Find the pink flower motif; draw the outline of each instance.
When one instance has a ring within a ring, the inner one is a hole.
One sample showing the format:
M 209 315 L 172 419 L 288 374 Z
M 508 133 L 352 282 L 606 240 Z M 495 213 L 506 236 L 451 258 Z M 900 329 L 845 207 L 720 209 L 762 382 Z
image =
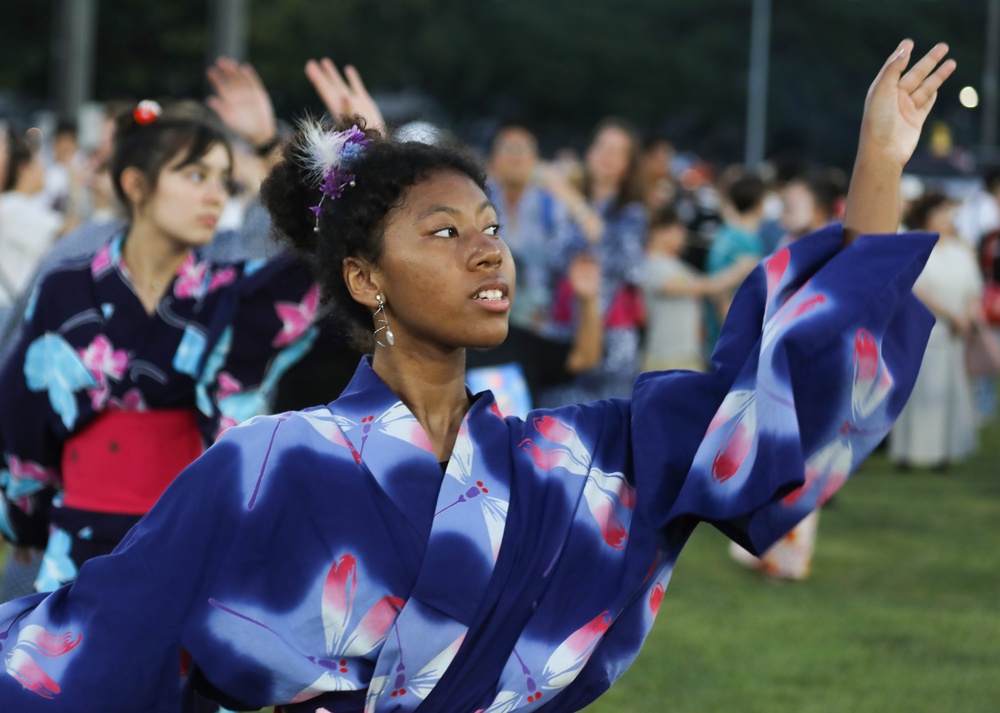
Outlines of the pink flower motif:
M 61 482 L 60 473 L 58 469 L 43 466 L 35 462 L 21 459 L 13 455 L 8 455 L 7 460 L 12 481 L 29 480 L 44 485 L 58 486 Z M 16 504 L 30 514 L 31 508 L 29 497 Z
M 61 690 L 59 685 L 39 664 L 33 656 L 40 655 L 50 659 L 61 657 L 74 649 L 82 640 L 82 634 L 70 632 L 57 635 L 48 632 L 38 625 L 28 625 L 21 632 L 6 661 L 6 672 L 25 687 L 43 698 L 53 699 Z
M 242 383 L 227 372 L 220 372 L 218 379 L 219 386 L 217 396 L 217 400 L 221 401 L 231 395 L 241 392 L 243 389 Z
M 111 398 L 108 403 L 108 411 L 133 411 L 137 412 L 147 410 L 142 393 L 138 388 L 132 388 L 126 392 L 121 399 Z
M 106 271 L 111 267 L 112 263 L 110 249 L 110 245 L 103 245 L 97 252 L 91 262 L 91 274 L 96 277 L 101 273 Z
M 811 311 L 826 302 L 826 297 L 824 294 L 818 294 L 811 297 L 798 305 L 787 314 L 785 318 L 786 321 L 792 321 Z
M 561 467 L 574 472 L 578 469 L 577 465 L 568 452 L 561 449 L 550 449 L 542 448 L 535 444 L 532 439 L 524 439 L 518 446 L 529 453 L 536 467 L 543 470 L 548 471 Z
M 893 380 L 881 356 L 879 344 L 874 336 L 869 330 L 862 328 L 856 332 L 854 354 L 854 375 L 852 391 L 852 407 L 855 418 L 867 418 L 883 403 L 893 386 Z
M 650 594 L 649 605 L 651 612 L 654 618 L 657 616 L 665 591 L 664 584 L 657 582 Z
M 548 440 L 555 443 L 568 444 L 571 439 L 575 438 L 575 433 L 572 428 L 565 423 L 551 416 L 542 416 L 534 419 L 533 424 L 536 430 L 540 433 Z
M 275 302 L 275 310 L 278 316 L 282 321 L 282 328 L 271 344 L 275 347 L 285 346 L 292 343 L 306 331 L 315 319 L 319 303 L 319 286 L 314 283 L 304 296 L 301 303 L 287 302 Z
M 87 393 L 90 397 L 92 409 L 97 412 L 102 411 L 107 403 L 110 393 L 110 389 L 103 374 L 94 374 L 100 383 L 98 388 L 87 389 Z
M 174 284 L 174 295 L 180 299 L 192 298 L 197 299 L 202 296 L 208 265 L 204 262 L 197 262 L 192 254 L 189 254 L 177 272 L 177 278 Z
M 788 249 L 784 248 L 773 255 L 764 262 L 767 281 L 767 301 L 770 302 L 774 295 L 777 287 L 786 272 L 790 258 L 790 253 Z
M 87 348 L 79 351 L 81 359 L 97 380 L 103 383 L 102 375 L 107 375 L 119 380 L 128 366 L 128 353 L 124 350 L 115 350 L 109 339 L 104 334 L 98 334 Z
M 853 464 L 853 450 L 848 440 L 837 438 L 815 453 L 805 464 L 805 477 L 803 485 L 783 498 L 782 504 L 789 507 L 794 505 L 808 492 L 819 489 L 817 496 L 817 506 L 822 505 L 846 482 Z
M 547 662 L 543 674 L 545 681 L 544 688 L 552 690 L 562 689 L 575 679 L 584 666 L 612 623 L 612 618 L 608 611 L 604 611 L 579 629 L 557 647 Z
M 737 390 L 728 394 L 709 427 L 708 434 L 724 427 L 723 441 L 713 460 L 711 474 L 715 483 L 722 483 L 733 477 L 741 468 L 747 460 L 756 441 L 757 433 L 757 423 L 755 398 L 755 392 L 744 390 Z
M 225 267 L 214 272 L 209 282 L 208 289 L 209 294 L 220 288 L 230 284 L 235 281 L 237 274 L 235 268 L 231 267 Z

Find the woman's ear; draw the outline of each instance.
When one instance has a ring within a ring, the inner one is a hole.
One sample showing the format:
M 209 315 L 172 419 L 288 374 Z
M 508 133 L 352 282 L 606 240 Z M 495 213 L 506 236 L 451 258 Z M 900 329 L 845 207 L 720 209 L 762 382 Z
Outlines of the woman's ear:
M 128 198 L 131 208 L 135 209 L 139 207 L 144 203 L 148 196 L 148 183 L 144 174 L 138 169 L 134 167 L 128 167 L 121 172 L 120 183 L 125 196 Z
M 348 257 L 343 260 L 343 277 L 349 292 L 354 300 L 374 310 L 378 304 L 377 295 L 381 293 L 378 271 L 368 262 L 362 259 L 354 257 Z

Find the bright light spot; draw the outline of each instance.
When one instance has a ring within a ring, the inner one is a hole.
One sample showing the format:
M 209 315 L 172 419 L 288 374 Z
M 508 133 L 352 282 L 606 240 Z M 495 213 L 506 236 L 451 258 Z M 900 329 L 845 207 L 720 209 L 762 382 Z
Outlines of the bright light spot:
M 970 109 L 976 108 L 979 102 L 979 98 L 977 90 L 969 85 L 960 90 L 959 95 L 959 100 L 963 107 Z

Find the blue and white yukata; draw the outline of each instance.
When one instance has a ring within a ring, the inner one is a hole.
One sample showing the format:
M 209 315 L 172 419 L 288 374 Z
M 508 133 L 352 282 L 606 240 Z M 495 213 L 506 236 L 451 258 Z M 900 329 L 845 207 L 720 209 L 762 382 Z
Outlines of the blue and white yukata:
M 841 251 L 842 231 L 834 226 L 771 256 L 739 290 L 715 355 L 713 373 L 653 372 L 637 378 L 632 397 L 531 412 L 525 420 L 502 417 L 489 391 L 475 395 L 443 472 L 418 421 L 363 359 L 348 390 L 328 406 L 254 419 L 230 430 L 179 477 L 113 555 L 88 561 L 74 585 L 0 606 L 0 702 L 21 713 L 79 711 L 95 700 L 106 713 L 181 710 L 178 663 L 221 703 L 242 710 L 278 704 L 285 713 L 447 711 L 457 713 L 579 710 L 603 693 L 634 659 L 655 618 L 676 559 L 698 521 L 709 521 L 742 545 L 761 552 L 841 485 L 886 433 L 912 387 L 933 319 L 909 290 L 935 241 L 932 235 L 866 236 Z

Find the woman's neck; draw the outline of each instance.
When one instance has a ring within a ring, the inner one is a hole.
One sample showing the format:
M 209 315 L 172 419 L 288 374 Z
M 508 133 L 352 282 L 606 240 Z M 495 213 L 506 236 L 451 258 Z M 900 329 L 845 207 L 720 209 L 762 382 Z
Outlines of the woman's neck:
M 152 314 L 170 282 L 190 252 L 190 248 L 170 240 L 161 232 L 142 222 L 136 222 L 129 229 L 122 248 L 122 259 L 134 288 L 147 312 Z
M 459 348 L 447 354 L 435 353 L 423 353 L 416 349 L 403 350 L 398 345 L 386 348 L 377 347 L 372 362 L 373 370 L 410 410 L 424 429 L 439 461 L 443 462 L 449 459 L 462 421 L 470 405 L 465 385 L 465 351 Z

